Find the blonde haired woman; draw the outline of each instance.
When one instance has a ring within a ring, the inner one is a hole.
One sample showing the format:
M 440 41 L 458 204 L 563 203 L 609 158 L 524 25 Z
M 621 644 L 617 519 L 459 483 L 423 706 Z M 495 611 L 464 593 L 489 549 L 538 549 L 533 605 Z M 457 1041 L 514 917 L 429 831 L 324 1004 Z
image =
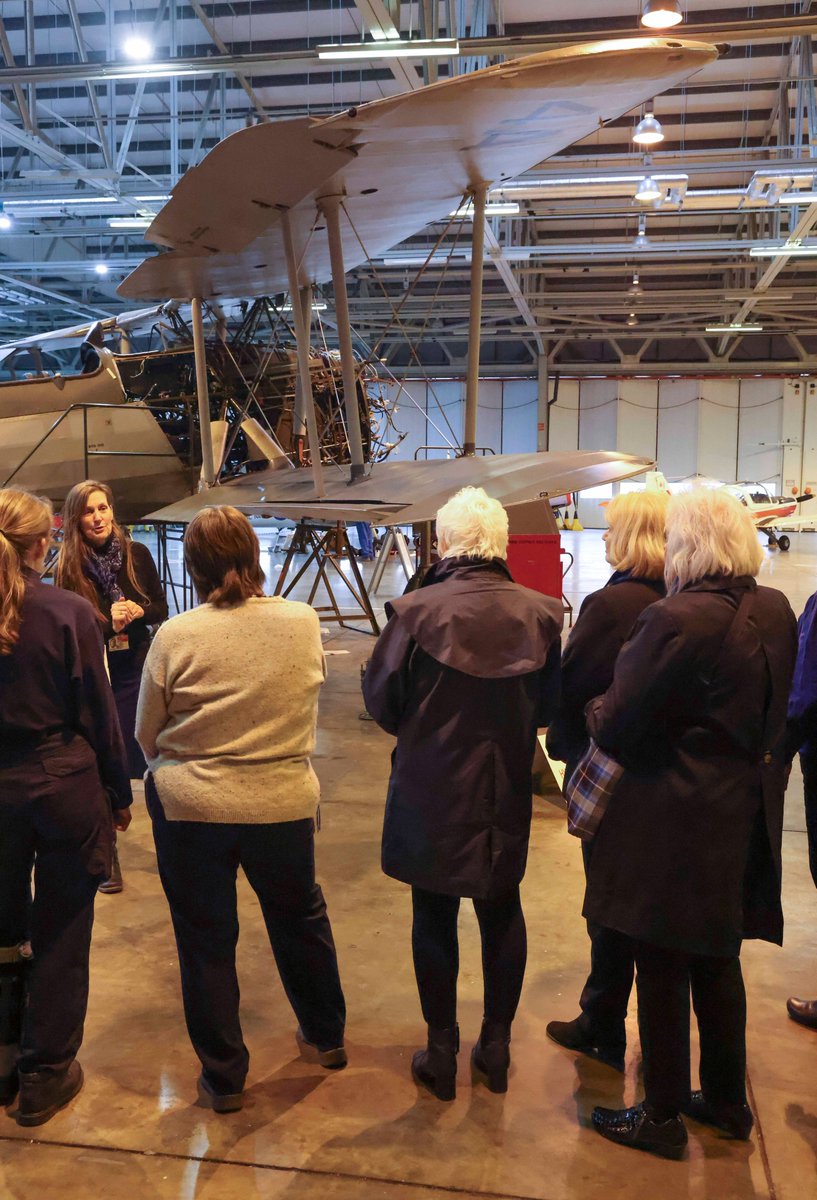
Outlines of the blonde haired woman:
M 606 691 L 612 680 L 616 658 L 642 611 L 665 595 L 664 579 L 665 529 L 669 497 L 666 492 L 643 491 L 620 494 L 606 506 L 607 529 L 604 535 L 606 559 L 614 572 L 604 587 L 585 598 L 562 657 L 562 685 L 559 711 L 548 729 L 547 746 L 550 756 L 566 763 L 565 780 L 569 779 L 589 744 L 584 713 L 588 702 Z M 580 1015 L 572 1021 L 551 1021 L 547 1027 L 548 1036 L 565 1048 L 590 1055 L 623 1072 L 626 1047 L 625 1021 L 634 975 L 633 949 L 630 938 L 588 920 L 588 934 L 591 940 L 591 969 L 580 997 Z M 582 849 L 587 870 L 593 845 L 583 842 Z
M 161 582 L 150 552 L 142 543 L 133 542 L 116 520 L 111 489 L 107 484 L 88 479 L 72 487 L 62 509 L 63 539 L 55 577 L 59 586 L 84 597 L 93 607 L 105 641 L 111 682 L 132 778 L 142 778 L 147 766 L 134 734 L 138 696 L 142 671 L 150 643 L 150 628 L 167 618 L 168 608 Z M 121 892 L 123 884 L 117 852 L 114 845 L 111 877 L 100 883 L 100 891 L 107 893 Z
M 95 894 L 99 880 L 110 870 L 112 837 L 111 804 L 117 829 L 128 828 L 131 792 L 113 699 L 105 672 L 101 637 L 93 609 L 86 601 L 39 581 L 54 520 L 49 503 L 20 490 L 0 490 L 0 1102 L 10 1104 L 19 1088 L 18 1123 L 26 1127 L 44 1123 L 79 1091 L 84 1077 L 75 1056 L 81 1042 L 88 992 L 88 963 Z M 28 935 L 29 919 L 33 958 L 26 966 L 17 949 Z M 31 865 L 34 869 L 35 895 L 29 916 Z
M 668 596 L 645 609 L 617 660 L 611 687 L 587 708 L 588 732 L 626 768 L 593 843 L 584 908 L 586 919 L 634 939 L 646 1101 L 628 1110 L 595 1109 L 592 1120 L 598 1132 L 610 1140 L 670 1157 L 681 1157 L 688 1137 L 681 1112 L 739 1139 L 749 1138 L 753 1122 L 745 1091 L 745 994 L 738 957 L 743 937 L 782 942 L 783 919 L 780 899 L 786 705 L 796 653 L 796 621 L 785 595 L 754 582 L 764 556 L 749 515 L 736 499 L 724 492 L 699 490 L 671 499 L 667 517 L 666 580 Z M 690 1092 L 689 1002 L 691 992 L 700 1034 L 700 1091 Z

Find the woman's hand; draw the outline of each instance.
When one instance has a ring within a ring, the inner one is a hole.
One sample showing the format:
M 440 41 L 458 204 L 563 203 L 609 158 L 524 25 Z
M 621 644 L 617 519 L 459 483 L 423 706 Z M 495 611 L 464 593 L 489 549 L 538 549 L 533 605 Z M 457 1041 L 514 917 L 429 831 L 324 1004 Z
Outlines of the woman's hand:
M 114 829 L 121 832 L 127 830 L 132 820 L 132 816 L 130 807 L 112 810 L 112 821 Z
M 124 600 L 115 601 L 111 606 L 111 619 L 113 627 L 115 633 L 118 633 L 125 628 L 140 615 L 143 615 L 143 611 L 140 606 L 131 601 L 122 599 Z

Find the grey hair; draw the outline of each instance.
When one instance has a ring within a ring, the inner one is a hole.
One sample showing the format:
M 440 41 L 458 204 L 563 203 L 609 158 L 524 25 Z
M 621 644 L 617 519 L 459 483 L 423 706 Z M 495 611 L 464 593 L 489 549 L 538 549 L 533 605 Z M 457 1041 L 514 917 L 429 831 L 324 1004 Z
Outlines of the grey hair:
M 507 553 L 509 521 L 507 512 L 500 502 L 490 497 L 482 488 L 469 486 L 460 490 L 438 511 L 436 519 L 438 540 L 441 554 L 445 557 L 497 558 L 504 559 Z
M 709 576 L 756 576 L 764 558 L 755 527 L 747 510 L 737 498 L 722 489 L 694 488 L 688 492 L 671 497 L 667 518 L 667 535 L 665 579 L 668 590 L 673 592 Z

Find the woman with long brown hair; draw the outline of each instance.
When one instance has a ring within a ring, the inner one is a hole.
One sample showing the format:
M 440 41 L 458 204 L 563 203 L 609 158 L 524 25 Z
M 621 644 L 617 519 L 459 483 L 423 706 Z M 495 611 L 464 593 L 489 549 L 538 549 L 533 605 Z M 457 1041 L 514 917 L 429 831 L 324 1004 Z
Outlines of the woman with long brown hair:
M 112 492 L 108 484 L 86 479 L 71 489 L 62 508 L 63 540 L 55 578 L 59 586 L 84 597 L 93 606 L 105 640 L 110 677 L 128 758 L 130 778 L 142 778 L 147 767 L 134 735 L 137 702 L 142 670 L 150 643 L 150 626 L 158 624 L 168 616 L 167 603 L 155 564 L 146 546 L 130 539 L 115 518 Z M 120 892 L 123 886 L 118 856 L 114 845 L 112 875 L 99 886 L 102 892 Z
M 98 622 L 88 602 L 41 582 L 40 575 L 50 541 L 53 514 L 49 503 L 21 490 L 0 489 L 0 1104 L 11 1104 L 19 1088 L 18 1123 L 26 1127 L 42 1124 L 74 1097 L 82 1085 L 82 1072 L 75 1057 L 81 1041 L 88 994 L 88 966 L 94 899 L 99 881 L 111 871 L 112 824 L 124 831 L 130 822 L 131 788 L 111 690 L 106 676 Z M 25 961 L 19 947 L 30 935 L 34 957 Z M 31 867 L 34 871 L 35 895 L 29 912 Z

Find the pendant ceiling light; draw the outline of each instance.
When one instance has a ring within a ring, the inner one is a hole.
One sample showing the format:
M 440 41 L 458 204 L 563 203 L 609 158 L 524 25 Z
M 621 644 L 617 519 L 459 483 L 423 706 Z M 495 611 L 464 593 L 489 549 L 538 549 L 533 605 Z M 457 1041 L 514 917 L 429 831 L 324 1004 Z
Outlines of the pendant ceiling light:
M 642 25 L 652 29 L 665 29 L 670 28 L 682 22 L 683 18 L 680 0 L 644 0 L 641 21 Z
M 634 312 L 630 312 L 626 322 L 627 326 L 632 327 L 638 325 L 638 320 L 636 315 Z
M 652 176 L 647 176 L 639 182 L 634 198 L 635 200 L 641 203 L 650 203 L 660 198 L 663 194 L 661 188 Z
M 672 29 L 672 25 L 679 25 L 684 18 L 684 14 L 681 10 L 680 0 L 644 0 L 644 5 L 641 15 L 641 23 L 649 29 Z
M 652 111 L 648 111 L 638 124 L 633 135 L 633 142 L 642 146 L 652 146 L 664 141 L 665 135 L 662 126 Z

